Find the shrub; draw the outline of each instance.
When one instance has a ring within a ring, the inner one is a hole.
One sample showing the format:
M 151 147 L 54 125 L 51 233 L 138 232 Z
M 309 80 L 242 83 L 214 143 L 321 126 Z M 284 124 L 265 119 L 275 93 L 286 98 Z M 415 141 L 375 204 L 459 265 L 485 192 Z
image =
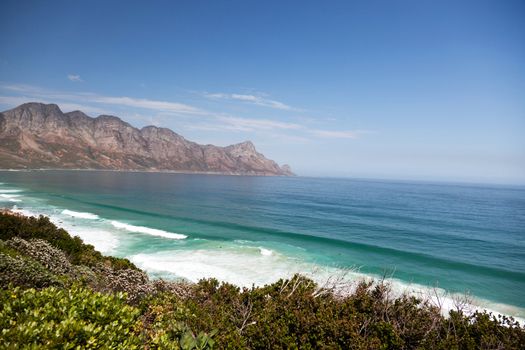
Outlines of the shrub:
M 138 348 L 140 344 L 140 339 L 134 332 L 139 316 L 139 310 L 126 304 L 124 294 L 108 295 L 94 292 L 88 289 L 75 286 L 68 290 L 51 287 L 40 290 L 30 289 L 23 290 L 19 288 L 1 291 L 0 296 L 2 307 L 0 314 L 0 342 L 4 348 L 18 349 L 23 347 L 68 348 L 100 348 L 129 349 Z
M 6 242 L 5 244 L 23 254 L 28 256 L 37 261 L 52 273 L 57 274 L 70 274 L 73 270 L 71 264 L 64 253 L 60 250 L 52 246 L 42 239 L 33 239 L 27 241 L 18 237 L 14 237 Z
M 244 349 L 401 349 L 521 349 L 525 343 L 525 333 L 518 323 L 509 318 L 496 318 L 486 313 L 479 313 L 469 316 L 453 311 L 448 319 L 443 316 L 438 308 L 411 296 L 392 297 L 389 284 L 365 282 L 357 284 L 352 293 L 343 296 L 330 293 L 319 293 L 319 287 L 312 281 L 302 276 L 295 276 L 289 280 L 283 280 L 260 288 L 242 289 L 213 279 L 199 281 L 189 297 L 181 298 L 168 293 L 148 302 L 149 312 L 157 315 L 153 319 L 166 319 L 172 322 L 182 323 L 192 329 L 202 330 L 219 329 L 214 338 L 219 348 Z M 165 320 L 160 324 L 169 325 Z
M 129 269 L 124 269 L 116 270 L 111 267 L 100 264 L 92 269 L 98 277 L 95 283 L 89 284 L 96 290 L 104 292 L 123 292 L 127 293 L 129 302 L 135 304 L 137 303 L 146 296 L 153 293 L 155 289 L 153 284 L 149 281 L 149 279 L 145 272 Z
M 142 318 L 143 332 L 147 343 L 151 344 L 152 348 L 167 349 L 181 348 L 185 350 L 198 349 L 213 349 L 215 341 L 212 337 L 218 332 L 216 329 L 206 332 L 202 331 L 195 335 L 189 326 L 187 321 L 197 316 L 192 314 L 190 309 L 186 307 L 184 301 L 174 294 L 170 292 L 165 292 L 156 295 L 143 303 L 143 314 Z
M 49 272 L 47 269 L 37 262 L 20 256 L 11 256 L 0 252 L 0 288 L 7 288 L 10 284 L 17 286 L 28 288 L 41 288 L 51 286 L 62 286 L 63 282 L 55 275 Z

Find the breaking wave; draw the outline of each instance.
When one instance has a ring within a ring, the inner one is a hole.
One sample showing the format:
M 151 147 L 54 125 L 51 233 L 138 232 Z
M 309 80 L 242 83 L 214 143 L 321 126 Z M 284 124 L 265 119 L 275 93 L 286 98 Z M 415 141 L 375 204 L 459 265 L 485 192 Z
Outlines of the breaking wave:
M 187 236 L 182 234 L 169 232 L 162 230 L 141 226 L 137 226 L 124 223 L 117 221 L 111 221 L 111 224 L 116 228 L 125 230 L 131 232 L 142 233 L 154 236 L 162 237 L 166 238 L 179 240 L 187 238 Z

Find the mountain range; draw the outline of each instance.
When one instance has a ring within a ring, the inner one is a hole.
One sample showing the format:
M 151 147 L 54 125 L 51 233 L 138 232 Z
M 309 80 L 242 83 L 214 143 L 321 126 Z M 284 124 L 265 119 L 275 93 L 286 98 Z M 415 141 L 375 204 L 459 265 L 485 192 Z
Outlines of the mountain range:
M 117 117 L 108 115 L 103 115 L 93 118 L 80 111 L 63 113 L 57 105 L 31 102 L 23 104 L 10 110 L 0 113 L 0 169 L 94 169 L 156 171 L 169 171 L 242 175 L 294 175 L 288 165 L 280 166 L 257 151 L 252 142 L 248 141 L 224 147 L 197 144 L 166 128 L 148 126 L 138 129 Z

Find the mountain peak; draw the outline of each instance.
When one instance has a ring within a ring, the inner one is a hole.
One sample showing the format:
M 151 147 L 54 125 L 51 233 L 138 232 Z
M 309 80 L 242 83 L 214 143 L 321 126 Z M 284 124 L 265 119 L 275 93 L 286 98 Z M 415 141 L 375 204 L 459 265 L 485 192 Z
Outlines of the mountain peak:
M 250 141 L 249 140 L 236 144 L 239 146 L 245 147 L 247 148 L 251 148 L 255 149 L 255 147 L 253 143 Z
M 29 102 L 21 105 L 12 109 L 11 111 L 18 110 L 25 110 L 38 111 L 47 115 L 50 114 L 63 114 L 61 110 L 57 104 L 46 104 L 38 102 Z
M 243 142 L 228 146 L 227 148 L 239 150 L 246 152 L 251 152 L 255 153 L 256 151 L 256 149 L 254 145 L 251 141 L 248 140 Z
M 287 164 L 283 164 L 281 167 L 282 171 L 286 174 L 284 175 L 292 176 L 295 174 L 292 171 L 291 167 Z

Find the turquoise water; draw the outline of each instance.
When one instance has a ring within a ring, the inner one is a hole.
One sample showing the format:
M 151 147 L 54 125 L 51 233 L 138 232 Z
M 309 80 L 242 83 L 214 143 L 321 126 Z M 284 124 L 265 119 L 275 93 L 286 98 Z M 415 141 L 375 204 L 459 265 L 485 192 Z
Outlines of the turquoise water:
M 474 297 L 473 304 L 520 317 L 525 315 L 525 188 L 504 186 L 420 183 L 318 178 L 249 177 L 170 174 L 66 171 L 34 171 L 30 172 L 0 172 L 0 206 L 14 208 L 30 214 L 47 214 L 54 221 L 106 253 L 127 257 L 154 276 L 195 280 L 205 277 L 213 277 L 244 286 L 266 284 L 299 271 L 319 280 L 347 268 L 354 269 L 346 278 L 357 278 L 364 275 L 392 276 L 396 288 L 414 292 L 436 287 L 451 294 L 468 292 Z

